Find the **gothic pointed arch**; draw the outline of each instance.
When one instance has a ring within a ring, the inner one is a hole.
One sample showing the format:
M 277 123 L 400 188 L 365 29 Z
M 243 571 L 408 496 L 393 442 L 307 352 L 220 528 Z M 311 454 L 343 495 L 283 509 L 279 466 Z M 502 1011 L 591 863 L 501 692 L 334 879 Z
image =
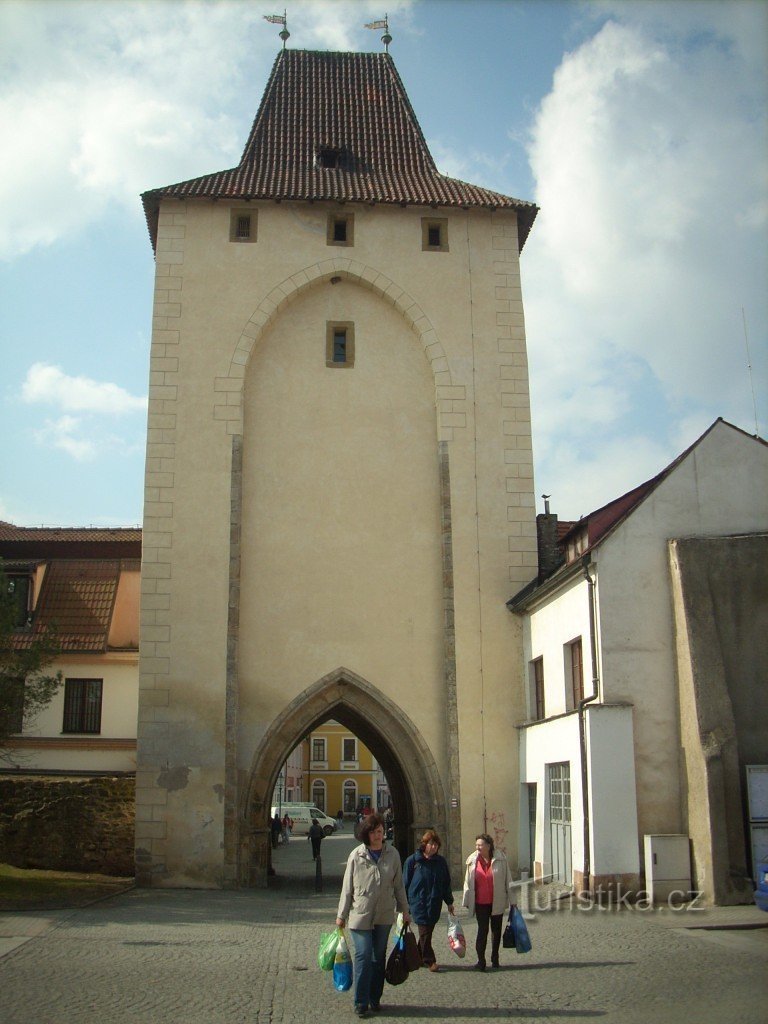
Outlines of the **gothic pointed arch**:
M 446 796 L 435 759 L 423 737 L 407 714 L 374 685 L 349 669 L 339 667 L 315 682 L 295 697 L 274 719 L 255 752 L 247 785 L 244 789 L 240 811 L 243 828 L 253 837 L 262 838 L 263 852 L 250 845 L 250 884 L 264 882 L 253 875 L 265 867 L 267 824 L 272 795 L 280 766 L 299 741 L 325 720 L 333 719 L 347 726 L 368 746 L 381 766 L 389 782 L 398 821 L 398 831 L 394 839 L 402 853 L 413 848 L 414 837 L 429 826 L 446 833 Z
M 420 341 L 433 376 L 438 417 L 444 407 L 451 409 L 450 425 L 439 423 L 440 440 L 452 440 L 454 427 L 466 425 L 464 385 L 455 385 L 445 351 L 429 318 L 413 296 L 376 268 L 347 259 L 336 258 L 322 261 L 307 267 L 276 285 L 261 300 L 243 329 L 232 353 L 226 376 L 215 378 L 214 418 L 226 422 L 228 434 L 240 435 L 243 428 L 242 391 L 246 368 L 254 349 L 274 318 L 305 291 L 337 278 L 350 281 L 375 293 L 395 308 Z

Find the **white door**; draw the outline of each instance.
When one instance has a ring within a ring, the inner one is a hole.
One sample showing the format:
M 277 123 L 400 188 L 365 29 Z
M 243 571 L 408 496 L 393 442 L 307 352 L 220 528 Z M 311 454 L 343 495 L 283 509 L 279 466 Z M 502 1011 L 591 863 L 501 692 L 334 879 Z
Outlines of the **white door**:
M 549 824 L 552 871 L 552 881 L 572 886 L 571 841 L 571 803 L 570 780 L 570 762 L 564 762 L 547 765 L 549 800 Z

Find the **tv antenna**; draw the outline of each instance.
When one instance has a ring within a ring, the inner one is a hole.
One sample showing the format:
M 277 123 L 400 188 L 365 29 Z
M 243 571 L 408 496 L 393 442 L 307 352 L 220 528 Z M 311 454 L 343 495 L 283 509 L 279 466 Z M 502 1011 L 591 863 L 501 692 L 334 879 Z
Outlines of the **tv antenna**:
M 741 308 L 746 352 L 747 356 L 747 367 L 751 391 L 753 408 L 753 412 L 755 424 L 755 437 L 759 436 L 757 410 L 754 385 L 752 372 L 751 359 L 748 337 L 746 317 L 743 305 Z

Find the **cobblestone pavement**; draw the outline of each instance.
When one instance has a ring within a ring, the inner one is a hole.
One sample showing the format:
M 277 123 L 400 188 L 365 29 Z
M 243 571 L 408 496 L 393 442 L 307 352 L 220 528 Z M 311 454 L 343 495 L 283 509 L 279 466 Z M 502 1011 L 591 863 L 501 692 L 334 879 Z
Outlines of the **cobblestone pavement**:
M 316 950 L 321 933 L 334 925 L 339 873 L 353 842 L 344 836 L 327 839 L 322 848 L 327 881 L 325 894 L 315 894 L 309 844 L 298 836 L 274 854 L 279 879 L 268 891 L 132 890 L 76 911 L 0 915 L 0 1011 L 3 1024 L 308 1024 L 317 1020 L 354 1021 L 351 993 L 337 994 L 330 976 L 316 967 Z M 383 1020 L 461 1024 L 514 1019 L 554 1022 L 602 1020 L 609 1024 L 667 1024 L 686 1021 L 705 1024 L 763 1024 L 767 1015 L 768 916 L 752 907 L 697 911 L 579 910 L 561 900 L 529 921 L 534 950 L 524 957 L 503 949 L 501 970 L 481 974 L 471 970 L 474 923 L 464 919 L 470 949 L 464 962 L 449 953 L 441 925 L 434 945 L 444 956 L 444 973 L 415 972 L 402 987 L 385 987 Z

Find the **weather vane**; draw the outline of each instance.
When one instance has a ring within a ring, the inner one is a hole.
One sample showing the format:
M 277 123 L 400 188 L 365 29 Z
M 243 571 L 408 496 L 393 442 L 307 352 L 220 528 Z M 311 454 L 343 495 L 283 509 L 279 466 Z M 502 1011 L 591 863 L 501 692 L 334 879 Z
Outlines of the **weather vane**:
M 375 30 L 384 29 L 384 33 L 381 38 L 381 40 L 385 47 L 387 54 L 390 42 L 391 44 L 392 38 L 389 33 L 388 22 L 388 16 L 386 13 L 383 19 L 378 20 L 365 24 L 364 28 Z
M 287 12 L 285 9 L 282 16 L 277 14 L 267 15 L 263 16 L 266 21 L 272 24 L 279 24 L 283 26 L 283 28 L 279 35 L 283 43 L 283 48 L 285 51 L 287 39 L 291 36 L 287 28 Z

